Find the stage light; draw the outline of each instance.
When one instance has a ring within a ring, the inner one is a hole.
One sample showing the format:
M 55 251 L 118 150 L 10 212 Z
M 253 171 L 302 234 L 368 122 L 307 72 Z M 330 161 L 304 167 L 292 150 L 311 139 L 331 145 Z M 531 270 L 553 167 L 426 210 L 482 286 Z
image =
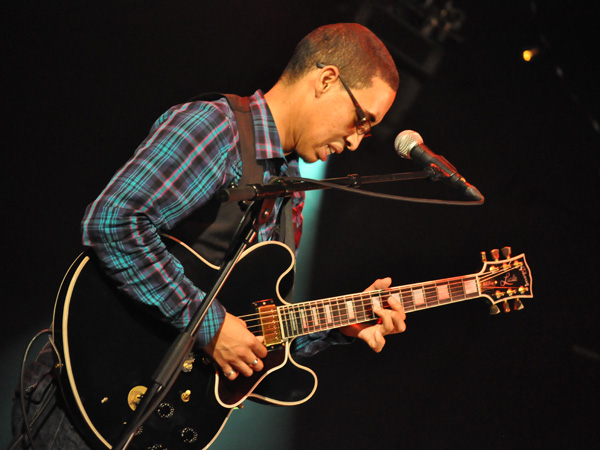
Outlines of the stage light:
M 523 51 L 522 56 L 524 61 L 528 62 L 530 61 L 537 56 L 539 52 L 539 48 L 530 48 L 532 49 L 527 49 Z

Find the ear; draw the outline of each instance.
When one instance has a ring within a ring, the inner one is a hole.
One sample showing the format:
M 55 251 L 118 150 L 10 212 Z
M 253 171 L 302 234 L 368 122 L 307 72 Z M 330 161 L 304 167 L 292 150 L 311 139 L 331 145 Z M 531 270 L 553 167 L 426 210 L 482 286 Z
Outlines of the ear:
M 319 97 L 331 91 L 333 85 L 339 77 L 339 70 L 336 66 L 328 65 L 320 69 L 315 80 L 315 95 Z

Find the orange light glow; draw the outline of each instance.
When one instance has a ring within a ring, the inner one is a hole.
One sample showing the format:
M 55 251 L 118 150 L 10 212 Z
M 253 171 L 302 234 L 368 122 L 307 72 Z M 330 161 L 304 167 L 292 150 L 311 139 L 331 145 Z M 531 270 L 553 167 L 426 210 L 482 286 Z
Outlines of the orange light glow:
M 530 49 L 524 50 L 522 56 L 525 61 L 528 62 L 532 60 L 538 53 L 538 49 L 537 48 L 534 48 Z

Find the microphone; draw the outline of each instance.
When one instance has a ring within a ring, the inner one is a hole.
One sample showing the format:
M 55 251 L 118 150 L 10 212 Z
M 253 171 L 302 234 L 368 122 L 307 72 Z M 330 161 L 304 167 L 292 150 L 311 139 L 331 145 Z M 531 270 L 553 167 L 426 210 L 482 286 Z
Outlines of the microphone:
M 462 192 L 468 197 L 478 201 L 483 201 L 484 198 L 477 188 L 467 182 L 456 170 L 443 156 L 434 154 L 428 147 L 423 144 L 423 139 L 417 132 L 410 130 L 404 130 L 396 137 L 394 145 L 396 151 L 401 157 L 414 160 L 425 167 L 430 167 L 443 175 L 442 179 Z

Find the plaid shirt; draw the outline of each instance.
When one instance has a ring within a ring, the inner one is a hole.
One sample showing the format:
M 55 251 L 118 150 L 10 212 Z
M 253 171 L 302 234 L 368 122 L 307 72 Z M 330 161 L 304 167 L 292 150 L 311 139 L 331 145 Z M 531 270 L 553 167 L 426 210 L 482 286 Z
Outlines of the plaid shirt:
M 241 159 L 238 131 L 233 112 L 224 98 L 214 102 L 192 102 L 173 107 L 160 117 L 133 156 L 114 176 L 98 198 L 88 206 L 82 224 L 83 245 L 93 248 L 108 273 L 129 296 L 146 304 L 154 306 L 176 327 L 184 328 L 206 295 L 184 276 L 182 265 L 167 252 L 159 234 L 170 229 L 208 201 L 219 189 L 241 179 Z M 297 160 L 286 161 L 274 120 L 262 93 L 258 90 L 250 99 L 250 107 L 254 122 L 257 159 L 265 161 L 264 183 L 277 176 L 299 176 Z M 208 311 L 198 335 L 199 345 L 204 347 L 219 329 L 225 316 L 225 308 L 216 300 Z M 303 193 L 295 193 L 292 201 L 296 244 L 299 244 L 302 222 Z M 259 241 L 275 239 L 277 210 L 273 212 L 273 221 L 266 223 L 258 232 Z

